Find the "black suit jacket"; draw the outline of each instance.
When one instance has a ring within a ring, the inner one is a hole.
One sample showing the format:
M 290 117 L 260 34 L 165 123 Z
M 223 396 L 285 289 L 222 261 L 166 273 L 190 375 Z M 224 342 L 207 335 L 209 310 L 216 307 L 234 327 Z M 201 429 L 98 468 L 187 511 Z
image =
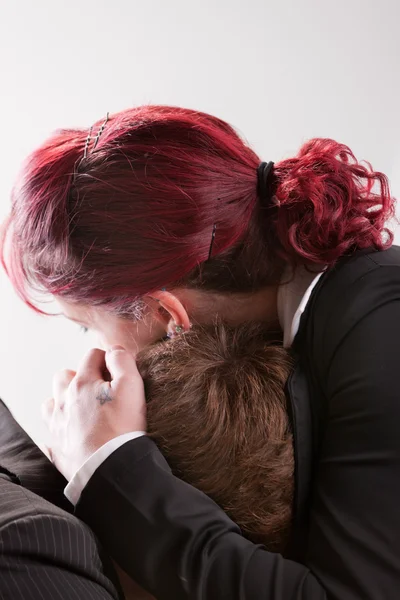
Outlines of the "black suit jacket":
M 200 599 L 209 600 L 397 600 L 400 592 L 400 418 L 399 366 L 400 362 L 400 249 L 395 247 L 385 252 L 359 252 L 325 274 L 314 291 L 296 340 L 297 364 L 288 386 L 296 453 L 296 488 L 294 534 L 287 558 L 270 553 L 244 539 L 236 525 L 205 495 L 176 478 L 152 441 L 146 437 L 133 440 L 115 452 L 96 472 L 87 485 L 77 506 L 77 514 L 88 523 L 127 572 L 160 600 Z
M 18 425 L 5 405 L 0 400 L 0 600 L 116 600 L 121 597 L 118 583 L 111 565 L 104 554 L 100 560 L 98 543 L 91 531 L 71 513 L 72 508 L 63 496 L 63 490 L 66 484 L 63 478 L 24 431 Z

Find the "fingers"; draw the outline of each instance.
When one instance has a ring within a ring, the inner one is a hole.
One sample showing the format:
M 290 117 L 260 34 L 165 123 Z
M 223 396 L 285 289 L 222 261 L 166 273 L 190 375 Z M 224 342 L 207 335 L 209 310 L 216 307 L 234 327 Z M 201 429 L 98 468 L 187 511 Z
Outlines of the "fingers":
M 131 379 L 138 375 L 139 375 L 135 359 L 131 353 L 126 350 L 121 346 L 114 346 L 106 352 L 106 366 L 110 374 L 113 381 L 124 379 Z
M 104 372 L 106 364 L 105 361 L 105 352 L 97 348 L 89 351 L 85 356 L 81 363 L 79 368 L 77 372 L 77 379 L 86 382 L 94 382 L 100 379 L 104 380 Z
M 65 392 L 76 375 L 76 372 L 71 370 L 63 370 L 55 375 L 53 378 L 53 397 L 55 400 L 55 402 L 59 408 L 62 408 L 62 401 Z
M 46 400 L 42 403 L 41 408 L 42 417 L 46 425 L 48 426 L 51 420 L 54 410 L 55 403 L 53 398 L 49 398 L 51 399 Z

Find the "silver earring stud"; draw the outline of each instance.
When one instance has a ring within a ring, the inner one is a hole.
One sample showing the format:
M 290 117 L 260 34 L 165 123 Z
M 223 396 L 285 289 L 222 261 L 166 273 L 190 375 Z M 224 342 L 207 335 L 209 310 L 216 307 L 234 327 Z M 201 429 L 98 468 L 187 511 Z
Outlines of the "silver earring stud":
M 174 323 L 173 328 L 171 331 L 167 332 L 167 337 L 168 339 L 172 339 L 184 332 L 184 328 L 182 325 L 178 325 Z

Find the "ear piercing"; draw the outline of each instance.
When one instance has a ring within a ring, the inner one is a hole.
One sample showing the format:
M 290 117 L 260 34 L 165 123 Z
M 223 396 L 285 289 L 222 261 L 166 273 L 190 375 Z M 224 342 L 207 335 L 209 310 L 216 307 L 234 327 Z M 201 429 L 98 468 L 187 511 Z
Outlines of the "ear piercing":
M 177 325 L 175 322 L 173 325 L 173 329 L 167 333 L 167 337 L 168 339 L 172 339 L 176 337 L 184 332 L 184 327 L 181 325 Z

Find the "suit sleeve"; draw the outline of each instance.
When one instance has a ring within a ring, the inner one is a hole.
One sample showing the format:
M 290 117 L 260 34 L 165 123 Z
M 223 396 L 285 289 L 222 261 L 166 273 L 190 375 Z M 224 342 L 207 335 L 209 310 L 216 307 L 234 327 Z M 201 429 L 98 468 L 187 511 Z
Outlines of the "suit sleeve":
M 0 598 L 6 600 L 117 600 L 118 596 L 114 588 L 106 578 L 98 575 L 99 565 L 94 566 L 98 559 L 95 545 L 83 528 L 72 527 L 71 523 L 49 514 L 38 514 L 14 519 L 0 528 Z
M 77 515 L 90 525 L 110 553 L 127 573 L 159 600 L 182 600 L 186 599 L 219 600 L 226 598 L 234 600 L 325 600 L 326 596 L 320 584 L 308 568 L 284 559 L 280 555 L 271 553 L 243 538 L 238 528 L 213 501 L 199 491 L 173 476 L 166 462 L 152 441 L 145 437 L 127 443 L 108 458 L 95 473 L 84 490 L 77 506 Z

